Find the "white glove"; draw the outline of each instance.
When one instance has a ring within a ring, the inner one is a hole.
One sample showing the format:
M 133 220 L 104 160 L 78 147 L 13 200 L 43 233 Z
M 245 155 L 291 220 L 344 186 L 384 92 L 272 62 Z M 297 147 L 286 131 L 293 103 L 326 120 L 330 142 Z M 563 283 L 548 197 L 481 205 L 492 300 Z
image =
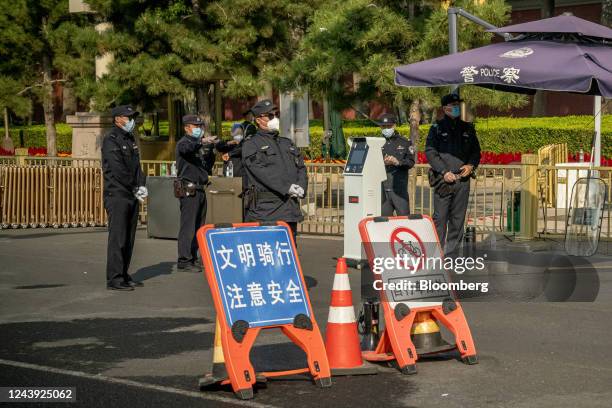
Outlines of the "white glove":
M 134 195 L 135 195 L 136 199 L 142 203 L 144 200 L 148 195 L 148 191 L 146 187 L 142 186 L 140 186 Z
M 298 186 L 298 196 L 299 198 L 303 198 L 305 193 L 303 188 L 300 186 Z
M 146 187 L 144 186 L 140 186 L 137 191 L 137 195 L 138 193 L 142 198 L 146 198 L 148 195 L 148 191 Z
M 289 189 L 288 192 L 288 194 L 292 197 L 297 197 L 299 196 L 301 187 L 300 186 L 296 184 L 292 184 Z M 303 188 L 302 190 L 302 195 L 303 193 Z

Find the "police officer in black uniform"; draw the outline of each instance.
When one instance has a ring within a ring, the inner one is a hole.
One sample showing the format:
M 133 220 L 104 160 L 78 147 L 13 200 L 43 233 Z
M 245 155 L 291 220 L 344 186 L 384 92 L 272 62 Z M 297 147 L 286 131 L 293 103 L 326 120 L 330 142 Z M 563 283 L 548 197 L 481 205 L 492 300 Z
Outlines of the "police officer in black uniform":
M 465 217 L 469 198 L 470 180 L 480 161 L 480 147 L 473 124 L 460 120 L 461 109 L 460 104 L 461 100 L 458 95 L 453 93 L 442 97 L 441 104 L 445 115 L 443 119 L 432 125 L 427 139 L 425 153 L 431 167 L 429 175 L 431 185 L 434 190 L 434 213 L 433 217 L 441 245 L 446 241 L 445 253 L 450 254 L 459 249 L 463 237 Z
M 145 185 L 146 178 L 141 169 L 139 150 L 132 132 L 135 127 L 135 118 L 139 115 L 130 105 L 123 105 L 112 108 L 113 127 L 104 137 L 102 145 L 102 165 L 104 177 L 104 204 L 108 217 L 108 227 L 109 231 L 107 253 L 107 288 L 113 290 L 120 290 L 129 291 L 138 286 L 143 286 L 142 282 L 134 281 L 128 273 L 134 244 L 140 202 L 148 195 Z
M 245 221 L 285 221 L 290 225 L 295 242 L 297 232 L 297 223 L 304 219 L 300 207 L 299 198 L 303 198 L 306 192 L 308 182 L 304 160 L 300 151 L 289 138 L 279 137 L 279 129 L 278 108 L 269 100 L 262 100 L 253 106 L 250 111 L 253 115 L 258 129 L 257 134 L 246 136 L 242 148 L 242 158 L 248 184 L 244 193 L 245 207 Z
M 414 167 L 415 162 L 414 155 L 414 150 L 411 141 L 401 136 L 395 127 L 397 122 L 394 114 L 384 114 L 379 118 L 378 123 L 386 140 L 383 146 L 383 155 L 387 178 L 382 184 L 383 192 L 382 197 L 383 199 L 381 216 L 392 216 L 394 211 L 399 216 L 409 215 L 408 178 L 408 173 L 410 168 Z
M 184 196 L 180 197 L 180 227 L 178 239 L 178 257 L 177 268 L 182 271 L 193 272 L 201 272 L 201 267 L 197 262 L 198 248 L 196 234 L 197 229 L 205 223 L 207 205 L 205 191 L 215 159 L 214 146 L 217 138 L 203 135 L 204 121 L 196 115 L 186 115 L 182 117 L 185 134 L 176 145 L 177 178 L 183 182 Z

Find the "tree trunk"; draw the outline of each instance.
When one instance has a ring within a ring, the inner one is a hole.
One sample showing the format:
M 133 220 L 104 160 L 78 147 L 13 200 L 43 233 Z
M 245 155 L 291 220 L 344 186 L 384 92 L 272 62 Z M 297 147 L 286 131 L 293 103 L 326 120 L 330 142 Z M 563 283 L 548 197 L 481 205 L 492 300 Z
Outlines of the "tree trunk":
M 415 160 L 418 149 L 419 143 L 419 125 L 421 120 L 420 99 L 416 99 L 411 102 L 409 114 L 410 130 L 410 139 L 414 148 L 415 154 Z
M 611 27 L 612 27 L 612 0 L 603 0 L 602 3 L 602 11 L 601 22 L 604 26 Z
M 324 128 L 323 139 L 323 143 L 325 147 L 324 151 L 322 151 L 322 158 L 325 159 L 329 156 L 329 151 L 331 143 L 330 142 L 330 130 L 331 128 L 329 110 L 329 102 L 326 94 L 323 100 L 323 120 Z
M 5 136 L 0 145 L 3 149 L 10 152 L 14 152 L 14 145 L 12 139 L 10 138 L 9 125 L 9 119 L 8 108 L 5 107 L 4 112 L 4 124 Z
M 197 88 L 196 95 L 198 114 L 203 120 L 205 123 L 205 129 L 204 131 L 207 136 L 211 134 L 212 112 L 212 108 L 210 91 L 211 85 L 210 83 L 206 83 L 206 85 Z
M 544 18 L 549 18 L 554 16 L 555 4 L 555 0 L 543 0 L 543 2 L 541 12 L 541 17 Z
M 538 117 L 546 115 L 546 108 L 547 102 L 546 93 L 543 91 L 537 91 L 534 96 L 533 100 L 532 111 L 532 116 Z M 543 0 L 542 4 L 541 13 L 541 18 L 549 18 L 554 16 L 555 6 L 555 0 Z
M 51 60 L 50 56 L 47 54 L 43 54 L 43 91 L 42 100 L 46 130 L 47 152 L 47 156 L 54 157 L 57 155 L 56 140 L 56 130 L 54 114 L 54 101 L 52 77 Z
M 7 140 L 10 136 L 9 127 L 9 121 L 8 108 L 5 107 L 4 112 L 4 123 L 5 137 Z

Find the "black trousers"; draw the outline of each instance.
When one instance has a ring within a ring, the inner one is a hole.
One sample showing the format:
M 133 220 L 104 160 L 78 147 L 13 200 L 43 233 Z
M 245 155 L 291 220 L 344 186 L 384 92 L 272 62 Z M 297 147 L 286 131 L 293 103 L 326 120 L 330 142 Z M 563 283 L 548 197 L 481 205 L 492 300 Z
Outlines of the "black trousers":
M 179 266 L 186 266 L 191 263 L 195 263 L 197 259 L 198 247 L 196 236 L 197 231 L 205 222 L 207 207 L 206 196 L 204 192 L 197 190 L 194 196 L 180 198 L 180 226 L 178 240 L 178 262 Z
M 292 235 L 296 247 L 297 249 L 297 222 L 287 222 L 288 226 L 289 225 Z
M 107 285 L 117 284 L 123 281 L 127 282 L 131 280 L 128 271 L 132 255 L 138 218 L 139 206 L 139 202 L 134 198 L 130 198 L 122 196 L 106 196 L 104 199 L 104 204 L 108 217 L 108 227 L 107 264 Z
M 381 209 L 381 216 L 393 216 L 394 211 L 397 216 L 404 216 L 409 215 L 410 211 L 409 208 L 409 204 L 408 191 L 404 192 L 398 193 L 392 190 L 387 190 L 383 188 L 383 193 L 382 195 L 383 201 Z
M 436 192 L 434 192 L 434 211 L 433 218 L 441 245 L 445 250 L 445 254 L 449 255 L 460 248 L 463 237 L 465 217 L 469 199 L 470 183 L 469 178 L 468 180 L 455 183 L 453 187 L 453 192 L 445 196 L 441 196 Z M 446 248 L 444 245 L 446 240 Z

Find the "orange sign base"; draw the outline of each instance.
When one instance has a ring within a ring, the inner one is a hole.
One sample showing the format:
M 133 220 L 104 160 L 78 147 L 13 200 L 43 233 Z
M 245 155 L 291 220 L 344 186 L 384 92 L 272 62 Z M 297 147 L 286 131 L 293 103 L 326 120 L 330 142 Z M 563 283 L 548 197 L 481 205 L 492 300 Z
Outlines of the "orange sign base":
M 449 299 L 441 306 L 415 308 L 402 318 L 402 313 L 392 311 L 388 302 L 382 302 L 385 314 L 392 317 L 385 322 L 386 327 L 382 334 L 376 349 L 372 351 L 365 351 L 361 354 L 365 360 L 373 362 L 380 362 L 396 360 L 400 371 L 405 374 L 416 374 L 416 362 L 419 356 L 411 338 L 411 329 L 418 312 L 430 312 L 437 321 L 441 323 L 451 331 L 455 338 L 455 347 L 459 352 L 465 364 L 477 364 L 476 350 L 466 318 L 459 303 Z
M 385 320 L 385 327 L 375 351 L 366 351 L 361 354 L 366 361 L 396 361 L 401 372 L 405 374 L 416 374 L 416 362 L 420 356 L 456 349 L 466 364 L 476 364 L 478 360 L 475 347 L 470 330 L 461 305 L 450 296 L 440 300 L 417 303 L 409 301 L 390 303 L 385 290 L 380 289 L 379 292 Z M 390 242 L 391 248 L 395 249 L 396 241 L 402 241 L 399 237 L 401 232 L 410 245 L 420 245 L 422 249 L 421 257 L 425 250 L 422 242 L 435 243 L 435 254 L 443 257 L 433 221 L 429 217 L 420 215 L 411 216 L 364 218 L 358 226 L 371 269 L 377 255 L 372 244 L 372 237 L 367 227 L 372 224 L 378 242 Z M 436 321 L 442 324 L 455 336 L 455 346 L 443 343 Z M 422 345 L 426 338 L 435 338 L 437 343 L 426 348 Z M 421 344 L 422 348 L 417 350 L 414 343 Z
M 205 269 L 205 275 L 210 287 L 218 318 L 221 342 L 227 375 L 225 379 L 209 376 L 200 381 L 201 387 L 213 384 L 231 384 L 233 391 L 239 399 L 248 399 L 253 398 L 253 385 L 257 382 L 265 381 L 265 377 L 278 377 L 306 373 L 310 373 L 316 384 L 322 387 L 331 387 L 331 373 L 322 337 L 311 307 L 308 292 L 304 290 L 304 295 L 310 316 L 299 314 L 294 317 L 292 324 L 275 324 L 258 327 L 252 327 L 245 321 L 241 324 L 230 325 L 226 317 L 221 296 L 222 290 L 215 274 L 213 259 L 206 237 L 207 231 L 214 229 L 221 229 L 225 232 L 238 232 L 243 227 L 260 227 L 260 223 L 243 223 L 239 224 L 205 225 L 196 233 Z M 289 339 L 303 350 L 307 357 L 308 367 L 301 369 L 260 373 L 256 374 L 250 360 L 250 352 L 257 337 L 262 329 L 271 329 L 279 328 Z M 285 229 L 295 255 L 296 265 L 303 288 L 306 286 L 293 239 L 287 224 L 283 222 L 267 224 L 263 227 L 272 227 Z

